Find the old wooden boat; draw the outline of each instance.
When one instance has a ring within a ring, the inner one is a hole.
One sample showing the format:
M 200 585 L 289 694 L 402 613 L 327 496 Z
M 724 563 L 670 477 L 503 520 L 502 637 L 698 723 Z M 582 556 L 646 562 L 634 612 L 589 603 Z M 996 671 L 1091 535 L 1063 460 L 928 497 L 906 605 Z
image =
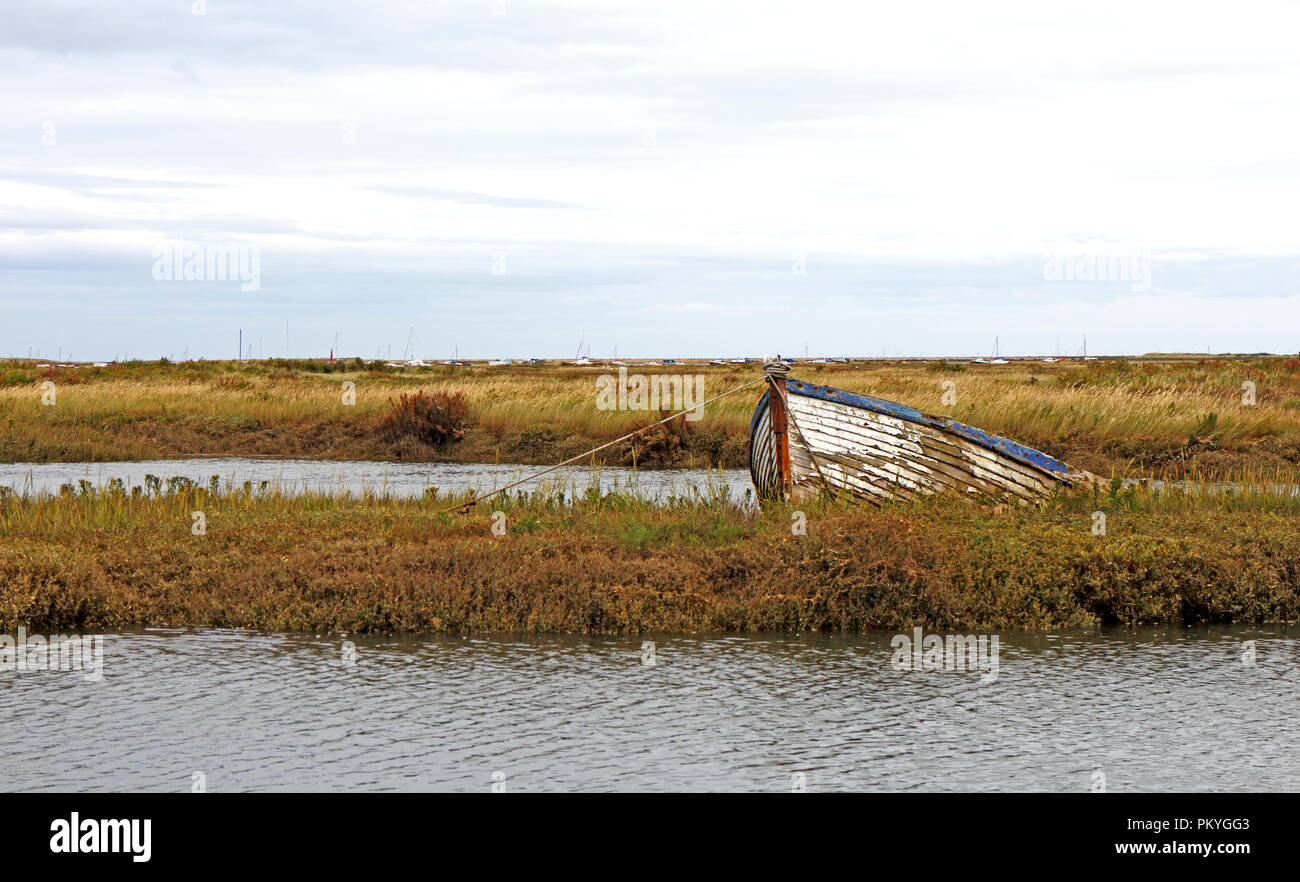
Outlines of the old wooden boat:
M 754 413 L 750 428 L 750 471 L 760 497 L 799 500 L 823 492 L 878 502 L 948 492 L 999 498 L 1041 499 L 1058 490 L 1086 483 L 1093 477 L 1039 451 L 942 416 L 928 414 L 906 405 L 788 378 L 789 365 L 777 362 L 764 365 L 768 386 Z

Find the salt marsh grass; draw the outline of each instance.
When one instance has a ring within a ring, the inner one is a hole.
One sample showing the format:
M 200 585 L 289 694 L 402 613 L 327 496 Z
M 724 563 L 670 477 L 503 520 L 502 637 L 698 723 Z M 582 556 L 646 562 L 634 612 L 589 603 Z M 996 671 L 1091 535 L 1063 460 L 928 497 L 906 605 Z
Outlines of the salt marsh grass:
M 0 362 L 0 459 L 11 461 L 141 459 L 202 454 L 267 454 L 338 459 L 409 459 L 551 463 L 618 437 L 650 419 L 645 413 L 596 407 L 597 377 L 612 368 L 561 365 L 390 367 L 356 362 L 190 362 L 172 365 L 132 363 L 101 368 L 37 369 L 27 362 Z M 867 362 L 795 365 L 794 377 L 910 404 L 1028 444 L 1102 476 L 1181 477 L 1195 471 L 1210 477 L 1248 468 L 1281 470 L 1300 481 L 1300 359 L 1280 357 L 1165 361 L 1123 360 L 1045 364 L 1027 361 L 995 366 L 947 362 Z M 682 428 L 680 439 L 659 449 L 611 449 L 604 461 L 644 465 L 745 465 L 747 425 L 760 389 L 707 405 L 702 420 Z M 392 445 L 375 430 L 391 400 L 421 392 L 466 396 L 471 424 L 463 441 L 444 446 Z M 638 367 L 703 375 L 708 396 L 755 379 L 758 365 Z M 42 406 L 39 385 L 46 378 L 58 384 L 58 406 Z M 355 383 L 355 405 L 342 404 L 343 382 Z
M 1258 487 L 1225 494 L 1122 485 L 1025 508 L 944 497 L 876 509 L 820 499 L 801 506 L 737 504 L 707 487 L 686 488 L 655 500 L 567 485 L 500 494 L 458 511 L 444 511 L 467 496 L 394 499 L 379 492 L 348 495 L 258 487 L 206 487 L 161 480 L 144 489 L 70 487 L 54 497 L 0 497 L 0 627 L 92 629 L 133 625 L 243 627 L 285 630 L 512 632 L 525 631 L 611 632 L 721 630 L 850 630 L 911 627 L 1047 629 L 1102 624 L 1294 621 L 1300 616 L 1300 510 L 1295 497 Z M 1105 536 L 1089 530 L 1097 508 L 1108 514 Z M 194 534 L 195 511 L 204 512 L 206 530 Z

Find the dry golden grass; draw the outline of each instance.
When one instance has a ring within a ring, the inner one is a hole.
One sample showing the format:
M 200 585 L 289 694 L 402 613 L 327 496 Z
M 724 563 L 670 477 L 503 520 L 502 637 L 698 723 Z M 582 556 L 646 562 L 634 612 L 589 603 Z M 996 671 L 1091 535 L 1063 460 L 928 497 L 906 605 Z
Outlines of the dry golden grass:
M 1287 369 L 1285 359 L 1267 363 L 1224 362 L 1206 366 L 1189 363 L 1161 364 L 1091 363 L 1087 366 L 1016 363 L 1004 366 L 954 365 L 948 370 L 909 365 L 901 369 L 849 370 L 816 370 L 799 378 L 903 402 L 1014 438 L 1086 435 L 1099 442 L 1135 437 L 1158 437 L 1181 441 L 1203 428 L 1207 415 L 1216 414 L 1214 433 L 1227 441 L 1272 436 L 1300 437 L 1300 372 Z M 1242 404 L 1242 382 L 1256 383 L 1256 404 Z M 956 404 L 944 405 L 944 392 L 955 394 Z
M 326 377 L 307 375 L 292 378 L 233 375 L 207 381 L 116 379 L 109 377 L 68 385 L 58 384 L 56 407 L 42 407 L 39 384 L 0 386 L 0 414 L 17 420 L 94 421 L 126 414 L 134 417 L 160 419 L 181 416 L 250 419 L 268 423 L 318 420 L 323 417 L 377 417 L 388 408 L 389 398 L 417 391 L 463 393 L 474 402 L 476 423 L 492 431 L 519 431 L 536 425 L 553 425 L 591 437 L 621 434 L 637 414 L 596 408 L 596 380 L 601 372 L 560 371 L 544 375 L 489 374 L 486 369 L 449 375 L 439 372 L 390 376 L 358 372 L 340 372 Z M 699 425 L 740 432 L 746 427 L 756 396 L 711 407 Z M 752 374 L 710 377 L 705 387 L 708 395 L 756 377 Z M 350 408 L 342 403 L 343 381 L 356 383 L 356 404 Z
M 250 437 L 246 452 L 349 458 L 390 458 L 395 455 L 368 437 L 391 397 L 420 390 L 464 393 L 477 428 L 466 445 L 429 453 L 430 458 L 478 458 L 546 462 L 614 438 L 647 421 L 647 413 L 598 409 L 597 378 L 617 369 L 599 366 L 437 367 L 395 370 L 361 365 L 189 363 L 180 365 L 122 365 L 99 369 L 37 371 L 24 362 L 0 363 L 0 459 L 97 459 L 240 452 L 240 437 Z M 969 365 L 962 363 L 884 362 L 794 366 L 793 377 L 910 404 L 1034 446 L 1098 473 L 1159 474 L 1190 458 L 1209 471 L 1248 466 L 1292 467 L 1300 464 L 1300 365 L 1294 357 L 1164 362 L 1118 361 Z M 762 389 L 755 388 L 708 405 L 690 431 L 709 442 L 717 461 L 741 466 L 749 418 Z M 759 366 L 628 366 L 629 373 L 703 375 L 706 398 L 758 377 Z M 42 407 L 39 384 L 48 375 L 57 385 L 57 406 Z M 342 404 L 343 381 L 356 383 L 356 406 Z M 1255 405 L 1242 404 L 1245 382 L 1255 383 Z

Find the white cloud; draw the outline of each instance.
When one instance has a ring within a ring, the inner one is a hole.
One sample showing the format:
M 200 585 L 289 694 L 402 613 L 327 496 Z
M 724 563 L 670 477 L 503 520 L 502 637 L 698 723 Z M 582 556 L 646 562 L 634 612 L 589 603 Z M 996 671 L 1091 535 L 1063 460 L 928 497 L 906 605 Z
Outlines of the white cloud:
M 462 315 L 464 297 L 492 303 L 499 289 L 549 309 L 501 303 L 497 320 L 457 332 L 462 352 L 566 353 L 573 327 L 619 339 L 620 350 L 719 352 L 709 333 L 733 350 L 791 349 L 764 315 L 792 296 L 812 309 L 852 297 L 863 309 L 795 335 L 834 351 L 978 350 L 1002 327 L 1023 324 L 1037 349 L 1091 321 L 1100 340 L 1121 315 L 1071 302 L 1036 275 L 1046 243 L 1065 236 L 1138 243 L 1185 272 L 1175 280 L 1198 305 L 1148 337 L 1180 349 L 1231 326 L 1224 347 L 1266 349 L 1281 339 L 1271 324 L 1226 326 L 1203 306 L 1263 298 L 1288 317 L 1300 234 L 1291 216 L 1300 194 L 1294 150 L 1300 65 L 1292 46 L 1300 13 L 1289 3 L 1245 3 L 1232 8 L 1182 3 L 963 4 L 539 3 L 508 1 L 497 16 L 488 1 L 424 8 L 404 4 L 230 3 L 191 17 L 187 4 L 146 4 L 130 17 L 96 4 L 37 5 L 13 13 L 0 43 L 0 83 L 9 111 L 0 121 L 0 269 L 5 305 L 56 294 L 57 313 L 16 311 L 0 333 L 0 352 L 112 335 L 97 356 L 189 332 L 149 288 L 148 258 L 153 241 L 173 235 L 260 242 L 265 258 L 261 309 L 321 327 L 362 326 L 329 303 L 362 299 L 375 329 L 358 331 L 357 351 L 372 353 L 416 317 Z M 662 322 L 620 325 L 607 308 L 610 298 L 633 297 L 687 323 L 696 305 L 711 304 L 728 326 L 703 331 Z M 226 327 L 249 321 L 247 306 L 217 305 L 201 337 L 223 352 Z M 954 335 L 935 335 L 956 314 L 934 305 L 935 291 L 981 292 Z M 150 334 L 84 314 L 133 313 L 146 300 L 162 310 Z M 886 334 L 876 315 L 901 303 L 913 310 Z M 506 277 L 487 272 L 493 252 L 508 254 Z M 790 278 L 792 253 L 806 256 L 808 275 Z M 1115 328 L 1129 350 L 1157 348 Z

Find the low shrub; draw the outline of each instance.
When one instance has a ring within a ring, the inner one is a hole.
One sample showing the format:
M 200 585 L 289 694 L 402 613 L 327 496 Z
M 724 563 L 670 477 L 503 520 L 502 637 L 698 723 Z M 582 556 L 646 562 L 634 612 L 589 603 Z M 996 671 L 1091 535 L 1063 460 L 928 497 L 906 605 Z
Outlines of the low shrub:
M 378 433 L 387 440 L 397 442 L 412 438 L 429 445 L 438 446 L 462 439 L 469 422 L 468 401 L 463 393 L 427 393 L 420 390 L 413 394 L 402 393 L 396 400 L 389 398 L 390 408 L 378 425 Z

